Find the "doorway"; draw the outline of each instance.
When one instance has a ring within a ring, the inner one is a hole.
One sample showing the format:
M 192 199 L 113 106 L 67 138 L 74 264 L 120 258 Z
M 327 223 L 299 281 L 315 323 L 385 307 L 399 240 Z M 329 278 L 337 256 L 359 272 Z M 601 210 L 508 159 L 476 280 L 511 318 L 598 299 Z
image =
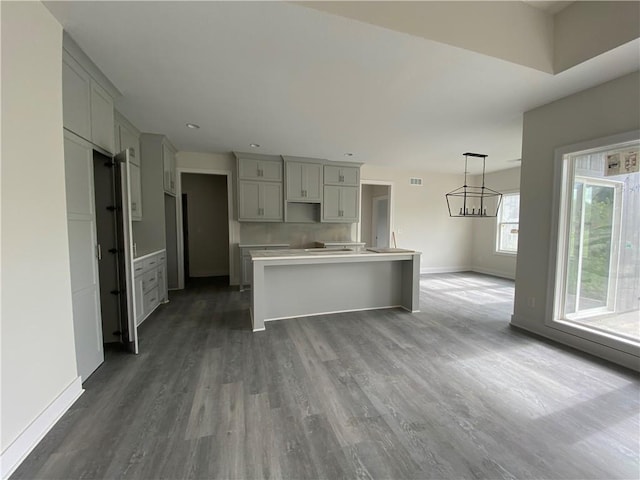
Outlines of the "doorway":
M 116 221 L 114 170 L 114 163 L 112 159 L 94 150 L 93 154 L 94 172 L 94 187 L 96 222 L 97 249 L 99 280 L 100 306 L 102 321 L 103 344 L 115 343 L 120 341 L 120 324 L 119 269 L 118 264 L 119 260 Z
M 360 240 L 366 244 L 366 247 L 374 247 L 383 248 L 391 246 L 392 240 L 392 185 L 387 183 L 368 183 L 363 179 L 361 190 Z
M 226 175 L 194 173 L 181 173 L 181 200 L 183 251 L 182 255 L 184 280 L 187 284 L 190 278 L 215 277 L 225 277 L 224 282 L 229 283 L 230 269 L 228 184 Z

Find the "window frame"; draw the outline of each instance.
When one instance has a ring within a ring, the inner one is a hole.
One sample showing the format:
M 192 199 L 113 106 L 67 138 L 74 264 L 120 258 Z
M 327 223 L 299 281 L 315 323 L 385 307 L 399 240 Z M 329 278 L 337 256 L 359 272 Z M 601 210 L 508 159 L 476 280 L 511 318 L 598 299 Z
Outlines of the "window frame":
M 520 202 L 520 197 L 521 195 L 519 190 L 511 190 L 503 193 L 503 197 L 496 218 L 496 222 L 494 230 L 495 239 L 494 246 L 494 254 L 499 255 L 503 255 L 512 257 L 517 256 L 518 252 L 517 247 L 515 251 L 511 250 L 504 250 L 500 248 L 500 242 L 501 238 L 500 233 L 501 225 L 512 224 L 516 224 L 519 232 L 519 211 L 518 214 L 518 222 L 503 222 L 501 216 L 502 218 L 502 208 L 505 204 L 504 199 L 509 196 L 518 196 L 518 202 Z
M 566 252 L 565 237 L 562 233 L 567 227 L 567 193 L 564 187 L 574 173 L 572 169 L 567 167 L 566 158 L 577 153 L 583 154 L 601 150 L 610 146 L 640 141 L 640 130 L 631 131 L 555 148 L 554 161 L 551 231 L 549 249 L 545 325 L 560 332 L 616 350 L 622 353 L 637 356 L 640 351 L 640 343 L 636 341 L 582 324 L 561 318 L 561 304 L 564 300 L 562 293 L 566 279 L 566 271 L 561 264 L 566 261 Z

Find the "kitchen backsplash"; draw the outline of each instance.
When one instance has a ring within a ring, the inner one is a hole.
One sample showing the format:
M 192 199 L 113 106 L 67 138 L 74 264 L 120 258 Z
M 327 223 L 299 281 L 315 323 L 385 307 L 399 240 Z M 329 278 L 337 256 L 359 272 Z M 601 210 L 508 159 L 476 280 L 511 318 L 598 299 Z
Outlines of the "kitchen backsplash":
M 288 243 L 291 248 L 309 248 L 315 246 L 314 241 L 356 241 L 356 224 L 337 224 L 319 223 L 315 224 L 299 223 L 240 223 L 240 244 L 278 243 Z

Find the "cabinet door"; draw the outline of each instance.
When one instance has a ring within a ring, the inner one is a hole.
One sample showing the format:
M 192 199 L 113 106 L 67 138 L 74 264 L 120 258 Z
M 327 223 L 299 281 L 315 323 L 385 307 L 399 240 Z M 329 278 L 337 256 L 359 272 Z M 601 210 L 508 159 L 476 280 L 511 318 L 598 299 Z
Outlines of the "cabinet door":
M 324 183 L 326 184 L 350 186 L 359 186 L 359 168 L 355 167 L 349 167 L 326 165 L 324 167 Z
M 303 184 L 305 192 L 305 198 L 307 201 L 320 202 L 322 199 L 323 175 L 323 166 L 320 164 L 305 164 L 303 167 Z
M 63 51 L 62 77 L 63 95 L 63 124 L 65 128 L 88 140 L 91 140 L 91 112 L 90 108 L 91 96 L 91 80 L 89 74 L 71 57 Z
M 261 192 L 260 198 L 261 202 L 260 206 L 262 210 L 261 218 L 266 221 L 283 221 L 283 199 L 282 184 L 276 183 L 261 182 L 259 184 Z
M 260 220 L 260 183 L 258 182 L 240 181 L 238 190 L 239 216 L 239 221 L 248 220 Z
M 77 137 L 72 133 L 64 132 L 64 149 L 66 204 L 68 227 L 69 254 L 75 349 L 78 373 L 84 382 L 88 377 L 104 360 L 99 280 L 98 252 L 94 189 L 93 150 L 88 142 Z
M 134 278 L 135 304 L 135 313 L 136 325 L 140 324 L 144 317 L 144 302 L 143 283 L 143 279 L 142 275 L 141 275 Z
M 322 206 L 323 214 L 323 221 L 336 221 L 340 219 L 339 213 L 340 209 L 340 187 L 336 186 L 324 186 L 324 197 Z
M 287 184 L 287 192 L 286 197 L 288 201 L 305 202 L 322 202 L 322 165 L 318 164 L 298 162 L 286 162 Z
M 118 151 L 121 151 L 128 148 L 130 149 L 130 163 L 140 166 L 140 145 L 138 136 L 130 130 L 125 126 L 120 124 L 118 127 L 119 144 Z
M 142 205 L 141 186 L 140 167 L 132 163 L 130 165 L 130 189 L 131 217 L 132 221 L 142 221 Z
M 104 149 L 108 152 L 114 153 L 114 132 L 113 128 L 114 122 L 114 103 L 112 98 L 107 91 L 94 81 L 91 81 L 91 141 L 96 145 Z
M 359 217 L 358 187 L 340 187 L 340 211 L 343 222 L 356 223 Z
M 328 185 L 324 187 L 323 218 L 323 222 L 346 223 L 354 223 L 358 221 L 359 215 L 358 187 L 344 187 Z
M 162 148 L 163 154 L 164 190 L 168 193 L 175 194 L 175 156 L 173 152 L 167 145 L 163 144 Z
M 242 285 L 252 285 L 252 266 L 251 257 L 248 255 L 243 255 L 242 258 Z
M 159 255 L 158 262 L 158 282 L 159 300 L 162 302 L 168 302 L 167 274 L 166 273 L 167 268 L 166 265 L 166 254 L 163 253 Z
M 282 183 L 240 181 L 238 191 L 239 195 L 238 199 L 239 207 L 239 221 L 282 221 L 283 217 L 283 200 Z
M 238 160 L 238 167 L 239 179 L 244 180 L 277 181 L 282 181 L 282 162 L 274 160 L 262 160 L 240 157 Z
M 286 162 L 286 189 L 287 187 L 286 196 L 287 200 L 294 201 L 304 201 L 303 173 L 302 164 L 297 162 Z

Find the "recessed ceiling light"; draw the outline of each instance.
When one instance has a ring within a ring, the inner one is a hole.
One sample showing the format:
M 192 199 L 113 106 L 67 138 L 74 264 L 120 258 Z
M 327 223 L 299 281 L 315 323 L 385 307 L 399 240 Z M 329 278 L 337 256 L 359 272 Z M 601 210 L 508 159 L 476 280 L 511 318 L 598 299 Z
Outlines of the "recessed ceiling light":
M 199 129 L 200 127 L 199 125 L 192 123 L 187 123 L 186 126 L 191 129 Z
M 252 143 L 251 142 L 250 147 L 255 148 L 261 147 L 260 146 L 260 145 L 256 143 Z
M 348 153 L 344 153 L 344 156 L 350 157 L 353 156 L 353 153 L 347 152 Z

